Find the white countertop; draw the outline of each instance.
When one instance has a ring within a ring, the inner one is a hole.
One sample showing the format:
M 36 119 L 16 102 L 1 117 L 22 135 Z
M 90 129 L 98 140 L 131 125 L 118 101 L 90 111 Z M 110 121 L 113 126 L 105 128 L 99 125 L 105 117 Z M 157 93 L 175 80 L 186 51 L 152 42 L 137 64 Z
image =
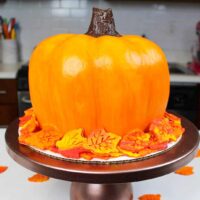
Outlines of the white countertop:
M 172 74 L 174 75 L 170 75 L 170 82 L 174 82 L 178 83 L 176 82 L 191 83 L 200 83 L 200 75 L 178 75 Z
M 5 200 L 21 200 L 25 199 L 32 200 L 69 200 L 69 194 L 70 182 L 58 180 L 51 178 L 46 182 L 40 183 L 36 183 L 28 182 L 27 178 L 31 176 L 35 173 L 26 169 L 18 164 L 13 160 L 9 156 L 6 151 L 4 137 L 5 129 L 0 129 L 0 165 L 8 166 L 8 170 L 1 174 L 0 175 L 0 199 Z M 173 173 L 157 178 L 149 180 L 134 183 L 134 200 L 137 200 L 139 196 L 147 193 L 152 194 L 162 194 L 162 200 L 199 200 L 200 198 L 199 181 L 200 183 L 200 158 L 196 158 L 188 165 L 194 167 L 194 175 L 188 176 L 183 176 Z
M 17 72 L 19 68 L 20 68 L 22 63 L 10 64 L 4 64 L 0 63 L 0 79 L 15 79 L 16 77 Z

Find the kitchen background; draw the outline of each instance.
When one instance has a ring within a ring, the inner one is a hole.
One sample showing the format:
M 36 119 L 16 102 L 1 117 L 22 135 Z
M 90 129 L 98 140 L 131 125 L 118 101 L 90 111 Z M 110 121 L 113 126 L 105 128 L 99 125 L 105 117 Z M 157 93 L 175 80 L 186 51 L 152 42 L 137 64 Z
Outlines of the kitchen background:
M 192 71 L 200 73 L 200 24 L 197 26 L 198 21 L 200 21 L 200 1 L 197 3 L 186 0 L 184 2 L 180 0 L 174 1 L 169 0 L 163 1 L 159 1 L 110 0 L 0 0 L 0 16 L 8 19 L 15 18 L 17 23 L 9 29 L 14 39 L 16 34 L 16 40 L 0 40 L 0 60 L 3 60 L 0 64 L 0 125 L 6 125 L 18 116 L 23 114 L 24 110 L 31 106 L 31 101 L 29 96 L 28 79 L 28 64 L 29 58 L 33 49 L 40 41 L 49 36 L 61 33 L 86 33 L 90 22 L 92 11 L 92 7 L 107 8 L 112 8 L 113 10 L 117 30 L 122 34 L 133 34 L 144 35 L 158 44 L 164 51 L 167 57 L 169 64 L 171 83 L 171 92 L 167 109 L 182 115 L 190 119 L 200 128 L 200 77 Z M 192 62 L 191 67 L 193 71 L 189 69 L 187 63 Z M 15 41 L 19 42 L 18 49 Z
M 200 4 L 196 3 L 180 3 L 154 2 L 129 1 L 125 0 L 118 1 L 100 0 L 8 0 L 0 4 L 0 15 L 10 18 L 11 17 L 15 17 L 21 28 L 20 36 L 21 54 L 21 60 L 28 61 L 30 55 L 35 45 L 40 41 L 48 36 L 60 33 L 82 33 L 86 32 L 90 21 L 91 13 L 91 7 L 96 6 L 102 8 L 111 8 L 113 9 L 117 30 L 122 34 L 137 34 L 141 35 L 145 34 L 148 38 L 154 41 L 160 45 L 166 53 L 167 57 L 170 62 L 177 62 L 186 63 L 191 60 L 191 48 L 195 45 L 197 38 L 195 31 L 196 24 L 200 19 Z
M 144 35 L 158 44 L 164 51 L 167 56 L 168 61 L 175 64 L 170 64 L 171 92 L 168 108 L 180 114 L 185 116 L 194 122 L 196 126 L 200 129 L 200 76 L 193 73 L 187 69 L 187 63 L 192 61 L 192 48 L 200 52 L 200 47 L 194 48 L 198 43 L 198 38 L 196 32 L 196 25 L 200 18 L 200 3 L 193 3 L 189 0 L 185 0 L 186 4 L 180 1 L 175 2 L 172 0 L 158 1 L 110 0 L 0 0 L 0 16 L 8 18 L 15 17 L 20 29 L 19 34 L 17 31 L 17 39 L 20 44 L 20 62 L 13 64 L 8 64 L 0 63 L 0 152 L 0 165 L 8 166 L 8 170 L 1 175 L 0 184 L 0 195 L 2 200 L 12 200 L 13 196 L 17 200 L 27 198 L 30 200 L 57 199 L 68 199 L 69 189 L 70 182 L 58 180 L 52 178 L 47 182 L 38 184 L 28 182 L 27 178 L 33 175 L 33 173 L 14 162 L 8 155 L 6 151 L 4 138 L 5 128 L 8 124 L 20 114 L 22 114 L 24 109 L 30 106 L 29 92 L 28 87 L 28 70 L 27 63 L 33 49 L 40 41 L 49 36 L 59 33 L 82 33 L 86 32 L 90 21 L 92 7 L 109 8 L 113 9 L 117 30 L 122 34 L 133 34 Z M 199 184 L 200 176 L 199 169 L 200 165 L 199 158 L 195 158 L 189 165 L 194 167 L 194 174 L 186 177 L 172 173 L 166 176 L 150 180 L 134 183 L 134 189 L 135 199 L 141 195 L 146 193 L 155 194 L 162 194 L 162 199 L 169 200 L 199 200 Z M 176 69 L 171 66 L 178 66 Z M 9 184 L 9 188 L 4 186 Z

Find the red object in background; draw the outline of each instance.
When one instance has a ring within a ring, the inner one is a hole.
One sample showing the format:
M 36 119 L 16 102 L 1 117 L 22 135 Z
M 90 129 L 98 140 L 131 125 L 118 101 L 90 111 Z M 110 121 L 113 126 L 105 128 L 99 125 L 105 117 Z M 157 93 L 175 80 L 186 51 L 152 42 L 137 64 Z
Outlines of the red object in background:
M 199 35 L 200 33 L 200 21 L 199 21 L 196 26 L 197 35 Z M 200 39 L 200 38 L 199 37 L 199 39 Z M 200 41 L 199 40 L 199 42 L 200 42 Z
M 195 73 L 200 75 L 200 21 L 199 21 L 196 26 L 196 33 L 198 37 L 198 43 L 196 47 L 194 48 L 193 57 L 192 63 L 191 63 L 187 66 Z
M 188 66 L 194 73 L 200 75 L 200 61 L 194 58 L 193 59 L 192 63 L 189 63 Z
M 196 33 L 198 37 L 198 44 L 197 55 L 199 62 L 200 60 L 199 54 L 200 50 L 200 20 L 196 25 Z

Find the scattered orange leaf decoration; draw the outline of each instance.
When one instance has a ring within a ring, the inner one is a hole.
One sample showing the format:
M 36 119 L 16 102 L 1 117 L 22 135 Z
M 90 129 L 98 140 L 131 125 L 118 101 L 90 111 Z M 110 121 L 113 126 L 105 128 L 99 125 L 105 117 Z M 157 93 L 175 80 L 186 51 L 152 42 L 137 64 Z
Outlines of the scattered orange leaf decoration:
M 160 200 L 161 199 L 161 195 L 159 194 L 146 194 L 141 196 L 137 199 L 142 200 Z
M 198 158 L 200 157 L 200 149 L 199 149 L 195 157 Z
M 5 171 L 9 168 L 6 166 L 0 166 L 0 173 L 6 172 Z
M 118 151 L 117 146 L 121 138 L 122 137 L 115 134 L 106 132 L 106 131 L 102 129 L 100 130 L 95 131 L 88 137 L 87 142 L 88 143 L 84 143 L 84 147 L 87 149 L 91 150 L 94 154 L 101 155 L 108 155 L 106 154 L 113 156 L 113 157 L 121 155 L 119 152 L 119 149 Z
M 176 174 L 187 176 L 191 175 L 195 172 L 193 172 L 193 167 L 189 166 L 185 166 L 175 171 Z
M 55 146 L 56 142 L 64 135 L 62 133 L 50 126 L 45 126 L 47 127 L 43 127 L 43 129 L 37 132 L 36 132 L 32 135 L 31 136 L 24 139 L 24 143 L 28 145 L 36 147 L 42 149 L 48 149 L 54 146 Z
M 28 178 L 28 181 L 33 182 L 44 182 L 49 180 L 49 177 L 41 174 L 37 174 L 33 175 L 33 176 Z
M 144 133 L 143 131 L 139 130 L 135 130 L 130 133 L 124 136 L 121 141 L 120 140 L 119 147 L 120 151 L 124 153 L 125 155 L 133 157 L 139 157 L 147 155 L 156 151 L 158 151 L 163 150 L 167 148 L 167 142 L 161 142 L 156 139 L 154 142 L 155 137 L 154 139 L 150 133 Z
M 90 134 L 86 134 L 86 132 L 81 128 L 68 131 L 64 134 L 55 128 L 51 126 L 45 126 L 40 128 L 39 124 L 32 109 L 28 109 L 25 113 L 25 116 L 20 118 L 20 127 L 19 142 L 26 145 L 33 146 L 40 149 L 46 150 L 50 150 L 54 152 L 62 155 L 67 158 L 83 158 L 87 160 L 90 160 L 94 158 L 107 159 L 124 155 L 136 158 L 145 156 L 154 152 L 163 150 L 167 148 L 169 142 L 174 141 L 183 134 L 184 130 L 181 125 L 181 119 L 169 113 L 165 113 L 163 117 L 156 119 L 149 125 L 149 129 L 145 132 L 139 129 L 135 129 L 128 133 L 123 135 L 122 137 L 114 133 L 107 132 L 103 129 L 96 130 Z

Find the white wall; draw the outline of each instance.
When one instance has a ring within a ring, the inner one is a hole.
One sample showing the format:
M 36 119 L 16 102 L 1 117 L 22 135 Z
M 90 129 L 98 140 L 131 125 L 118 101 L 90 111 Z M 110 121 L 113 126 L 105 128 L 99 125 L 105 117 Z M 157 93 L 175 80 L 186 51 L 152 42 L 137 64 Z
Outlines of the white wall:
M 21 41 L 22 57 L 23 60 L 28 60 L 33 47 L 41 40 L 48 36 L 59 33 L 85 33 L 90 22 L 91 8 L 95 6 L 102 8 L 112 8 L 115 16 L 117 30 L 122 34 L 146 34 L 147 37 L 159 44 L 165 52 L 169 61 L 173 61 L 185 63 L 191 60 L 191 48 L 194 44 L 196 39 L 195 28 L 196 24 L 200 19 L 200 4 L 191 3 L 187 4 L 181 3 L 144 3 L 132 1 L 127 1 L 123 0 L 119 1 L 99 0 L 7 0 L 5 4 L 0 4 L 0 14 L 4 17 L 16 17 L 21 27 L 21 32 L 20 37 Z

